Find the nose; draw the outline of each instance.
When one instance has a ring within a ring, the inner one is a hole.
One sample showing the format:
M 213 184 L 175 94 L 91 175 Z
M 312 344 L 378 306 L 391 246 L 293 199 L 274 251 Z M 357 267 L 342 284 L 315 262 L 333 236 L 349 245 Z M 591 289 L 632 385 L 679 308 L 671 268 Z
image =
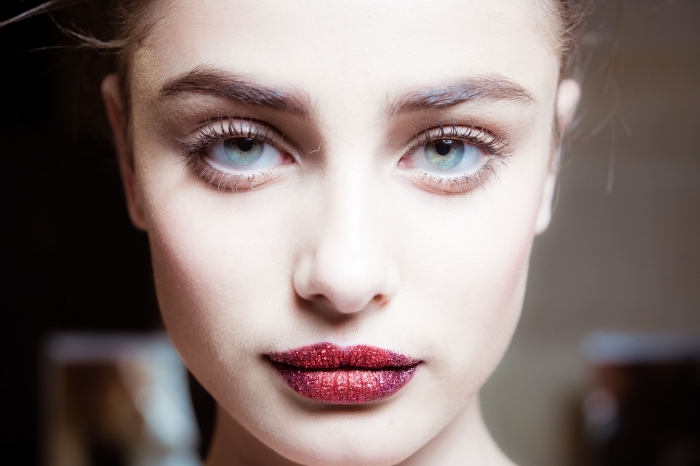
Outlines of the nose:
M 390 259 L 386 246 L 389 242 L 386 222 L 381 213 L 381 204 L 368 186 L 358 180 L 353 181 L 351 175 L 346 174 L 343 181 L 327 184 L 336 185 L 315 199 L 322 199 L 313 210 L 312 226 L 308 246 L 300 255 L 294 271 L 294 288 L 299 297 L 311 303 L 315 309 L 337 316 L 346 316 L 383 307 L 393 298 L 399 287 L 398 271 Z

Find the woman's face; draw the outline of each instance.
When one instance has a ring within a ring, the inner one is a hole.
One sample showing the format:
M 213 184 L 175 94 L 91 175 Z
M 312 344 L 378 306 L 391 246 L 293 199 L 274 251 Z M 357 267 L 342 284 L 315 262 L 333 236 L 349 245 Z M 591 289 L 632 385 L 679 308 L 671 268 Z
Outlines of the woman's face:
M 449 426 L 478 411 L 477 393 L 504 353 L 519 317 L 533 236 L 547 226 L 551 193 L 553 140 L 559 61 L 540 1 L 383 1 L 172 0 L 162 5 L 155 26 L 132 60 L 131 112 L 133 166 L 123 163 L 132 219 L 149 233 L 158 297 L 166 328 L 190 369 L 222 406 L 230 424 L 239 426 L 279 454 L 302 464 L 394 464 L 412 455 Z M 288 364 L 286 379 L 271 360 L 315 350 L 304 347 L 324 342 L 339 346 L 342 355 L 355 345 L 370 345 L 413 358 L 386 371 L 402 380 L 378 380 L 375 367 L 353 367 L 320 373 Z M 116 91 L 105 82 L 106 99 L 117 102 Z M 349 387 L 344 378 L 380 387 Z

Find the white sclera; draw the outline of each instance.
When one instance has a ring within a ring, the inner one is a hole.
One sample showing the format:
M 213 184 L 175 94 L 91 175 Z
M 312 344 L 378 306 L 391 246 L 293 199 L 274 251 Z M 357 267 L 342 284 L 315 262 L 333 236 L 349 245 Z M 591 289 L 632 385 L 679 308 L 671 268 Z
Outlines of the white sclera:
M 453 139 L 453 147 L 449 153 L 445 155 L 445 159 L 441 160 L 441 156 L 436 153 L 435 145 L 439 140 L 429 142 L 412 154 L 412 166 L 425 172 L 443 175 L 467 175 L 475 172 L 484 165 L 488 158 L 484 151 L 476 146 L 467 142 Z M 454 160 L 454 165 L 449 164 L 450 159 Z M 461 158 L 458 156 L 461 151 Z M 462 147 L 458 146 L 462 143 Z
M 213 144 L 207 153 L 207 161 L 215 168 L 222 171 L 230 173 L 246 173 L 257 172 L 283 164 L 285 159 L 281 152 L 269 144 L 263 142 L 253 138 L 230 138 Z M 254 139 L 254 147 L 249 151 L 240 151 L 236 146 L 236 142 L 243 139 Z M 246 159 L 246 155 L 250 155 L 250 159 Z

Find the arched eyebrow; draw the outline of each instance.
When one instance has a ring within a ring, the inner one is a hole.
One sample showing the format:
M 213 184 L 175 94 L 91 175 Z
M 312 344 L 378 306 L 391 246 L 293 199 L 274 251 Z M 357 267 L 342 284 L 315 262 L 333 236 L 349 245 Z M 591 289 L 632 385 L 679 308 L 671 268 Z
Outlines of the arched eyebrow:
M 203 67 L 199 67 L 169 80 L 162 86 L 158 95 L 161 100 L 188 94 L 203 94 L 237 101 L 245 104 L 262 107 L 310 119 L 313 112 L 308 95 L 297 91 L 270 88 L 259 84 L 255 84 L 237 74 L 222 70 Z M 467 78 L 454 84 L 441 87 L 430 87 L 408 92 L 399 96 L 387 105 L 386 113 L 391 116 L 418 111 L 445 108 L 476 100 L 507 101 L 523 104 L 531 104 L 536 101 L 530 92 L 514 81 L 500 75 Z
M 312 114 L 310 101 L 307 95 L 300 92 L 269 88 L 252 82 L 234 73 L 202 67 L 197 67 L 190 71 L 167 81 L 161 88 L 158 95 L 161 100 L 188 94 L 203 94 L 233 100 L 245 104 L 262 107 L 307 118 Z
M 400 96 L 387 105 L 387 114 L 394 116 L 404 113 L 450 107 L 471 101 L 485 100 L 492 101 L 508 101 L 525 105 L 535 104 L 535 98 L 527 89 L 514 81 L 500 75 L 491 75 L 464 79 L 460 82 L 442 87 L 430 87 L 409 92 Z

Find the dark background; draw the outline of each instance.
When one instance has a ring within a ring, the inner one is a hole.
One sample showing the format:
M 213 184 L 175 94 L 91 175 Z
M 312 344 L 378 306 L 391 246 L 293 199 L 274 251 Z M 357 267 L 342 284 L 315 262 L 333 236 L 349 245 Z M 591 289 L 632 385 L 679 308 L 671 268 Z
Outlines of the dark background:
M 48 16 L 43 15 L 0 29 L 0 210 L 2 238 L 0 287 L 2 386 L 0 421 L 2 425 L 2 463 L 15 465 L 34 464 L 40 457 L 39 357 L 42 343 L 48 334 L 61 330 L 149 330 L 160 326 L 151 278 L 146 236 L 132 227 L 128 220 L 99 97 L 99 78 L 110 65 L 113 57 L 75 50 L 76 43 L 60 32 Z M 42 2 L 5 0 L 0 5 L 0 22 Z M 68 21 L 67 13 L 56 13 L 55 18 L 63 24 L 90 20 L 91 9 L 82 9 Z M 50 46 L 70 46 L 52 50 L 35 50 Z
M 550 229 L 536 241 L 523 316 L 512 346 L 483 393 L 484 415 L 498 442 L 520 465 L 565 466 L 576 464 L 575 440 L 580 402 L 586 393 L 590 371 L 579 350 L 580 339 L 595 330 L 700 334 L 700 2 L 693 0 L 638 0 L 623 2 L 622 16 L 617 20 L 617 1 L 601 1 L 584 39 L 578 76 L 584 84 L 579 120 L 565 152 L 557 209 Z M 113 56 L 80 50 L 45 15 L 0 29 L 0 193 L 2 232 L 0 293 L 2 318 L 2 458 L 2 464 L 34 464 L 41 455 L 40 359 L 42 343 L 51 332 L 70 330 L 108 331 L 160 329 L 145 236 L 129 225 L 99 95 L 99 80 L 110 67 Z M 81 28 L 90 23 L 100 24 L 98 9 L 84 8 L 54 15 L 61 24 Z M 38 1 L 5 0 L 0 7 L 0 21 L 38 5 Z M 50 46 L 64 46 L 58 49 L 36 50 Z

